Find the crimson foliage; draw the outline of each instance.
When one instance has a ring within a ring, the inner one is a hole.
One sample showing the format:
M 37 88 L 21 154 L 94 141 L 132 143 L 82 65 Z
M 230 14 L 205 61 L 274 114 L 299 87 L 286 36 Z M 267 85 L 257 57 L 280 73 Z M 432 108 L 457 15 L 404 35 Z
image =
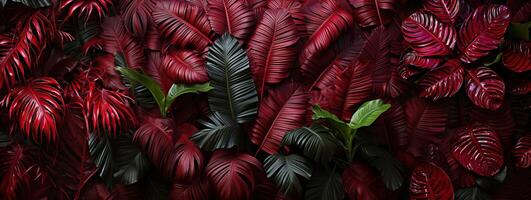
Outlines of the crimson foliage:
M 195 200 L 218 199 L 371 199 L 531 199 L 527 189 L 531 175 L 531 2 L 523 0 L 168 0 L 0 0 L 0 199 L 180 199 Z

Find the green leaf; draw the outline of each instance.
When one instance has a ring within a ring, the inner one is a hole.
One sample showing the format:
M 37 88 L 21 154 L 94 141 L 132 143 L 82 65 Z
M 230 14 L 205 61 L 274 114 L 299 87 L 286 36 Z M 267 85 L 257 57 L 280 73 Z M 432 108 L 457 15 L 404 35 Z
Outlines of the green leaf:
M 47 7 L 52 5 L 50 0 L 11 0 L 12 2 L 16 2 L 21 3 L 27 6 L 34 8 L 38 8 Z M 6 4 L 7 0 L 2 0 L 2 4 L 3 6 Z
M 112 175 L 116 178 L 119 177 L 122 179 L 122 183 L 127 184 L 133 184 L 139 181 L 143 177 L 145 172 L 148 170 L 150 163 L 146 155 L 144 155 L 136 145 L 132 143 L 132 137 L 127 134 L 123 134 L 117 139 L 117 143 L 118 144 L 114 145 L 116 154 L 116 165 L 117 171 Z
M 84 55 L 83 48 L 84 45 L 99 34 L 101 28 L 99 20 L 88 20 L 88 21 L 81 19 L 75 19 L 68 23 L 65 24 L 63 30 L 66 32 L 70 33 L 74 36 L 75 40 L 71 41 L 65 41 L 65 44 L 63 46 L 64 52 L 68 55 L 73 57 L 76 59 L 80 59 L 81 62 L 89 62 L 91 58 L 88 56 Z
M 166 115 L 165 108 L 165 95 L 161 88 L 157 83 L 157 82 L 150 77 L 134 70 L 123 67 L 117 67 L 116 70 L 120 72 L 128 81 L 135 84 L 139 84 L 143 85 L 148 89 L 155 99 L 156 102 L 159 107 L 159 110 L 164 117 Z
M 303 127 L 289 132 L 284 135 L 281 145 L 295 145 L 301 149 L 305 155 L 309 157 L 314 159 L 314 161 L 323 163 L 324 164 L 329 162 L 333 157 L 335 153 L 337 146 L 335 139 L 328 130 L 320 125 L 315 124 L 310 127 Z
M 241 46 L 237 39 L 226 33 L 209 48 L 206 60 L 206 69 L 212 85 L 214 89 L 209 92 L 209 102 L 211 110 L 229 115 L 239 123 L 244 123 L 253 120 L 257 112 L 258 102 L 257 94 L 253 80 L 250 73 L 249 61 L 245 51 Z
M 211 121 L 198 121 L 206 127 L 192 135 L 190 138 L 193 141 L 201 148 L 205 150 L 212 151 L 222 148 L 231 148 L 238 145 L 241 140 L 240 126 L 229 116 L 218 112 L 214 112 L 214 113 L 208 116 Z
M 361 144 L 360 149 L 363 155 L 368 161 L 370 165 L 374 167 L 379 171 L 382 176 L 383 181 L 387 188 L 394 191 L 401 187 L 404 181 L 404 175 L 405 173 L 404 166 L 397 160 L 388 152 L 380 147 L 373 145 L 365 144 Z
M 377 99 L 375 100 L 368 101 L 364 103 L 360 106 L 360 107 L 353 115 L 349 124 L 350 127 L 354 129 L 358 129 L 358 128 L 371 125 L 381 114 L 388 110 L 391 106 L 390 104 L 384 104 L 382 100 L 381 99 Z
M 495 60 L 489 61 L 484 62 L 484 66 L 491 66 L 497 63 L 499 63 L 503 55 L 503 53 L 501 52 L 499 52 L 494 59 Z
M 208 82 L 203 84 L 186 85 L 182 84 L 173 84 L 170 89 L 167 96 L 166 97 L 164 110 L 167 112 L 171 106 L 171 105 L 175 100 L 175 99 L 181 95 L 189 93 L 194 93 L 207 92 L 214 88 L 210 86 Z
M 305 198 L 303 199 L 310 200 L 342 200 L 344 197 L 344 193 L 342 181 L 340 174 L 334 170 L 320 169 L 315 171 L 310 180 L 306 186 Z
M 89 152 L 95 165 L 98 167 L 99 175 L 108 185 L 112 184 L 113 164 L 113 156 L 112 141 L 108 136 L 104 135 L 100 135 L 90 134 L 88 142 L 89 144 Z
M 310 161 L 299 155 L 293 154 L 287 156 L 278 154 L 272 154 L 267 157 L 264 162 L 264 168 L 266 172 L 268 178 L 272 179 L 275 183 L 281 190 L 285 194 L 289 194 L 294 191 L 302 194 L 302 187 L 300 178 L 309 179 L 312 175 L 312 166 Z
M 1 131 L 0 129 L 0 148 L 6 147 L 10 145 L 11 143 L 11 139 L 9 135 L 4 131 Z
M 477 185 L 483 189 L 488 190 L 493 190 L 495 189 L 503 183 L 506 177 L 507 173 L 507 167 L 505 166 L 503 170 L 502 170 L 496 175 L 492 177 L 478 177 L 476 180 Z
M 509 28 L 509 32 L 512 37 L 518 39 L 528 41 L 530 40 L 530 34 L 531 22 L 523 23 L 518 23 L 514 22 L 510 24 Z
M 464 188 L 460 189 L 455 192 L 455 200 L 489 200 L 491 199 L 489 195 L 483 190 L 477 187 L 474 187 L 470 188 Z
M 127 77 L 125 75 L 121 74 L 122 76 L 123 82 L 126 87 L 130 88 L 132 93 L 135 98 L 135 102 L 139 105 L 145 108 L 152 108 L 156 106 L 156 102 L 153 96 L 147 87 L 142 84 L 136 83 L 135 82 L 131 83 Z M 116 53 L 114 57 L 114 61 L 116 66 L 121 66 L 127 68 L 125 69 L 129 69 L 124 57 L 122 53 Z
M 323 109 L 318 105 L 314 105 L 312 108 L 313 112 L 312 119 L 315 120 L 325 120 L 331 123 L 334 127 L 334 128 L 338 130 L 344 134 L 348 133 L 350 131 L 350 127 L 344 122 L 341 120 L 335 115 Z

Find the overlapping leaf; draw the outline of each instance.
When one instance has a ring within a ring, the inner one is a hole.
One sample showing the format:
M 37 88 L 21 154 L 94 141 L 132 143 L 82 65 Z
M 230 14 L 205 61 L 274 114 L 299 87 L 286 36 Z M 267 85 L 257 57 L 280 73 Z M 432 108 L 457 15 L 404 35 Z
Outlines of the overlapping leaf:
M 186 136 L 182 135 L 175 145 L 173 154 L 171 159 L 175 164 L 175 170 L 174 179 L 181 181 L 188 181 L 193 180 L 201 175 L 203 169 L 204 163 L 204 159 L 202 154 L 199 148 L 195 144 L 188 140 Z
M 452 152 L 455 159 L 464 167 L 482 176 L 494 176 L 500 171 L 504 162 L 502 149 L 500 141 L 496 133 L 489 128 L 481 125 L 469 125 L 456 130 L 457 138 L 453 146 L 454 147 Z
M 233 36 L 242 42 L 246 41 L 251 34 L 254 24 L 254 17 L 253 13 L 247 5 L 246 1 L 236 0 L 208 0 L 208 8 L 207 13 L 210 24 L 212 28 L 217 34 L 221 35 L 227 33 Z
M 469 15 L 461 27 L 459 32 L 458 47 L 461 52 L 460 56 L 460 60 L 467 63 L 473 62 L 486 55 L 492 50 L 498 47 L 509 24 L 510 18 L 510 13 L 508 7 L 501 5 L 490 5 L 486 6 L 479 6 L 474 12 Z
M 61 1 L 60 8 L 66 10 L 68 17 L 74 17 L 79 16 L 85 19 L 89 19 L 91 16 L 96 15 L 100 19 L 110 12 L 110 10 L 113 4 L 112 0 L 86 0 L 82 1 L 76 0 L 64 0 L 66 1 Z
M 504 100 L 505 88 L 505 84 L 500 76 L 494 71 L 489 68 L 485 67 L 477 67 L 479 68 L 468 69 L 466 70 L 465 83 L 466 90 L 468 96 L 476 106 L 487 109 L 494 110 L 498 109 L 502 104 Z
M 100 36 L 104 41 L 103 49 L 107 52 L 113 55 L 119 54 L 123 55 L 123 59 L 125 66 L 121 67 L 127 67 L 137 69 L 141 69 L 145 63 L 144 54 L 142 46 L 126 31 L 123 25 L 123 20 L 119 17 L 107 17 L 102 24 L 102 28 L 103 30 Z
M 450 60 L 444 64 L 440 67 L 432 70 L 427 73 L 418 81 L 418 85 L 420 86 L 421 90 L 420 96 L 428 98 L 435 100 L 446 97 L 450 97 L 457 93 L 461 87 L 463 83 L 464 71 L 463 66 L 460 61 L 456 60 Z
M 417 166 L 412 173 L 411 177 L 411 181 L 409 187 L 411 194 L 411 199 L 453 199 L 454 194 L 451 181 L 447 174 L 443 170 L 437 166 L 433 164 L 429 163 L 422 163 Z
M 453 26 L 449 24 L 442 23 L 434 16 L 428 13 L 416 12 L 411 15 L 402 22 L 402 31 L 404 38 L 411 46 L 419 56 L 441 56 L 449 54 L 455 46 L 457 34 Z
M 442 59 L 437 58 L 423 57 L 419 56 L 414 52 L 407 52 L 402 58 L 402 63 L 406 65 L 410 65 L 421 68 L 433 69 L 439 66 L 439 65 L 442 61 Z
M 506 48 L 503 53 L 502 60 L 503 64 L 508 68 L 513 71 L 519 73 L 525 72 L 531 70 L 531 42 L 525 42 L 523 41 L 519 42 L 513 41 L 509 41 L 505 43 L 507 44 Z
M 303 157 L 295 154 L 287 155 L 287 156 L 279 154 L 272 154 L 267 157 L 264 162 L 264 168 L 267 174 L 267 177 L 273 180 L 281 190 L 285 194 L 289 194 L 293 192 L 302 193 L 301 177 L 308 180 L 312 175 L 312 166 L 310 162 Z
M 361 26 L 366 27 L 376 25 L 382 25 L 389 22 L 391 18 L 390 14 L 396 10 L 396 1 L 394 0 L 349 0 L 350 4 L 355 8 L 355 13 L 356 19 Z
M 150 24 L 152 20 L 151 14 L 157 2 L 153 0 L 138 0 L 136 1 L 124 1 L 121 5 L 122 15 L 124 22 L 125 27 L 129 32 L 138 37 L 143 37 L 147 31 Z
M 380 181 L 378 176 L 373 169 L 372 169 L 364 163 L 360 161 L 354 161 L 343 171 L 342 178 L 343 186 L 346 193 L 351 200 L 361 199 L 368 200 L 374 200 L 383 199 L 382 195 L 384 195 L 379 191 L 385 190 L 383 183 Z
M 531 166 L 531 136 L 527 135 L 520 138 L 518 140 L 514 147 L 513 146 L 512 154 L 515 159 L 517 168 L 518 167 L 525 168 L 527 168 Z
M 315 171 L 308 183 L 306 187 L 305 199 L 312 200 L 342 200 L 344 196 L 344 192 L 342 186 L 342 181 L 341 176 L 336 170 L 332 169 L 321 169 Z
M 335 139 L 332 137 L 332 133 L 327 129 L 320 125 L 315 124 L 310 127 L 303 127 L 286 133 L 283 138 L 281 144 L 284 145 L 294 145 L 298 147 L 302 150 L 304 155 L 314 159 L 314 161 L 319 162 L 325 164 L 332 159 L 335 153 L 337 146 Z
M 172 156 L 174 145 L 173 143 L 174 139 L 174 130 L 173 123 L 167 119 L 147 118 L 139 128 L 135 132 L 133 140 L 148 157 L 155 166 L 158 167 L 162 174 L 169 177 L 173 177 L 174 171 L 174 164 Z
M 191 84 L 196 83 L 203 83 L 208 81 L 208 76 L 206 70 L 204 66 L 204 59 L 200 55 L 195 52 L 191 51 L 171 51 L 165 56 L 161 66 L 162 71 L 166 73 L 167 76 L 177 83 Z
M 441 22 L 453 24 L 456 20 L 459 11 L 460 5 L 460 1 L 458 0 L 428 0 L 423 2 L 423 4 L 424 8 L 437 17 Z

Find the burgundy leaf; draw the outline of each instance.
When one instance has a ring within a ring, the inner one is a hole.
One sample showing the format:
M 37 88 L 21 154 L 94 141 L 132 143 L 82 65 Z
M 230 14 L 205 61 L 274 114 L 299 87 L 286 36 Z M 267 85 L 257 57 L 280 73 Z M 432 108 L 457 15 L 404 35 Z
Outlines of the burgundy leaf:
M 360 63 L 356 63 L 341 72 L 336 78 L 333 85 L 322 90 L 321 93 L 327 100 L 327 106 L 323 106 L 323 108 L 335 114 L 342 119 L 348 121 L 351 117 L 358 105 L 367 100 L 370 96 L 372 88 L 371 79 L 370 74 L 365 72 L 366 64 Z
M 453 26 L 441 22 L 432 15 L 428 13 L 416 12 L 405 19 L 402 23 L 402 31 L 405 39 L 419 56 L 440 56 L 449 54 L 454 47 L 456 42 L 456 32 Z
M 385 191 L 385 187 L 381 181 L 381 179 L 374 170 L 362 162 L 358 161 L 354 161 L 343 171 L 342 176 L 342 180 L 344 189 L 350 199 L 355 200 L 359 199 L 368 200 L 373 200 L 384 199 L 382 195 L 382 191 Z
M 521 4 L 523 5 L 519 5 L 518 9 L 512 16 L 512 22 L 516 22 L 525 23 L 529 21 L 531 17 L 531 2 L 529 1 L 527 2 Z M 516 0 L 513 0 L 508 2 L 508 4 L 511 4 L 513 2 L 517 2 Z
M 503 52 L 502 62 L 506 67 L 515 72 L 520 73 L 525 72 L 531 70 L 531 42 L 519 41 L 521 42 L 511 41 L 507 41 L 506 44 L 506 48 Z
M 176 143 L 172 158 L 175 163 L 175 172 L 174 179 L 181 181 L 189 181 L 194 179 L 198 177 L 203 169 L 204 163 L 203 155 L 198 147 L 185 136 L 183 135 Z
M 461 27 L 459 34 L 458 47 L 461 53 L 459 59 L 464 62 L 470 63 L 488 54 L 492 50 L 497 48 L 501 41 L 510 21 L 510 11 L 506 6 L 500 5 L 491 5 L 487 6 L 480 6 L 467 18 Z
M 28 82 L 26 86 L 17 87 L 3 98 L 1 105 L 9 109 L 8 116 L 12 123 L 12 131 L 19 131 L 27 136 L 32 138 L 34 142 L 49 141 L 55 141 L 58 136 L 59 128 L 62 120 L 64 109 L 64 103 L 62 95 L 62 89 L 55 79 L 48 77 L 41 77 Z
M 506 147 L 508 148 L 512 145 L 513 141 L 513 136 L 515 129 L 515 118 L 513 115 L 513 109 L 511 109 L 509 103 L 504 103 L 498 110 L 492 111 L 493 110 L 479 109 L 478 108 L 470 110 L 470 120 L 490 127 L 497 133 L 504 148 Z
M 162 174 L 167 177 L 173 177 L 175 169 L 175 160 L 171 157 L 173 152 L 174 146 L 173 142 L 174 140 L 174 126 L 172 121 L 168 119 L 146 118 L 141 126 L 135 132 L 133 140 L 148 157 L 155 166 L 158 167 Z
M 288 11 L 294 23 L 295 23 L 297 27 L 298 33 L 305 35 L 306 33 L 305 21 L 304 14 L 302 11 L 302 5 L 299 0 L 269 0 L 267 6 L 270 9 L 284 9 Z
M 161 70 L 175 83 L 182 83 L 187 84 L 202 83 L 208 81 L 208 76 L 205 67 L 205 62 L 203 58 L 195 52 L 183 50 L 177 51 L 171 51 L 164 57 L 163 62 L 161 66 Z
M 312 71 L 314 61 L 322 58 L 320 53 L 328 48 L 333 42 L 339 38 L 341 34 L 349 28 L 353 23 L 352 15 L 339 6 L 335 1 L 326 0 L 310 7 L 306 14 L 307 26 L 307 30 L 310 35 L 300 55 L 299 60 L 301 64 L 301 70 L 304 75 Z
M 121 67 L 128 67 L 136 69 L 141 69 L 145 62 L 144 57 L 143 47 L 127 32 L 123 26 L 122 19 L 119 17 L 107 17 L 102 24 L 102 32 L 100 36 L 104 41 L 103 49 L 112 55 L 122 54 L 126 65 Z
M 93 60 L 90 70 L 88 74 L 81 73 L 79 76 L 84 76 L 89 79 L 94 80 L 99 80 L 103 83 L 103 87 L 110 90 L 128 90 L 123 84 L 121 75 L 115 70 L 116 65 L 115 62 L 115 56 L 108 54 L 104 55 L 95 57 Z M 80 89 L 86 90 L 86 87 L 88 87 L 88 79 L 87 82 L 80 83 L 78 84 L 83 84 L 77 87 L 85 87 Z M 82 77 L 81 81 L 85 81 Z
M 527 135 L 518 139 L 518 140 L 514 147 L 513 146 L 512 154 L 515 159 L 516 163 L 514 164 L 518 167 L 523 168 L 527 168 L 531 166 L 531 135 Z
M 267 5 L 268 1 L 266 0 L 244 0 L 247 2 L 249 10 L 250 8 L 254 13 L 254 18 L 256 21 L 260 21 L 263 16 L 264 13 L 267 8 Z
M 349 0 L 351 5 L 355 8 L 354 10 L 355 12 L 356 20 L 362 27 L 366 27 L 376 25 L 381 25 L 385 24 L 389 22 L 391 18 L 388 12 L 394 12 L 396 9 L 396 0 Z
M 486 67 L 479 67 L 475 68 L 466 70 L 465 83 L 467 94 L 468 96 L 474 104 L 479 107 L 491 110 L 495 110 L 499 108 L 502 104 L 504 100 L 505 89 L 505 85 L 501 77 L 494 71 Z
M 210 24 L 208 18 L 200 8 L 192 5 L 184 1 L 158 1 L 152 15 L 154 21 L 157 25 L 161 36 L 169 43 L 184 48 L 194 48 L 197 50 L 202 51 L 204 48 L 213 43 L 211 39 L 213 36 Z
M 31 168 L 35 166 L 37 157 L 35 152 L 39 149 L 32 148 L 29 146 L 23 146 L 19 144 L 15 144 L 5 148 L 0 149 L 0 172 L 3 178 L 0 183 L 0 196 L 6 199 L 11 200 L 17 199 L 17 192 L 20 188 L 25 186 L 31 184 L 32 179 L 31 175 L 27 173 Z
M 402 64 L 398 66 L 397 72 L 401 78 L 406 80 L 409 79 L 414 76 L 419 74 L 423 72 L 423 70 L 421 69 L 416 68 L 412 66 L 404 64 Z
M 459 91 L 463 82 L 463 72 L 464 74 L 463 66 L 460 61 L 456 60 L 450 60 L 444 64 L 440 67 L 432 70 L 428 72 L 418 81 L 418 85 L 420 86 L 421 90 L 420 96 L 422 97 L 429 98 L 435 100 L 445 97 L 450 97 Z
M 277 152 L 280 146 L 280 143 L 285 133 L 288 131 L 296 129 L 302 126 L 305 121 L 305 112 L 307 107 L 308 97 L 306 90 L 307 88 L 294 84 L 288 83 L 275 90 L 270 91 L 269 95 L 264 98 L 260 105 L 258 112 L 258 116 L 249 134 L 250 140 L 258 146 L 257 154 L 260 151 L 265 151 L 266 153 L 273 154 Z
M 221 200 L 246 199 L 250 199 L 253 191 L 256 185 L 255 175 L 262 170 L 262 164 L 253 156 L 243 153 L 239 153 L 227 150 L 216 150 L 213 154 L 206 168 L 206 174 L 217 196 Z
M 66 0 L 61 2 L 60 8 L 68 11 L 67 14 L 68 17 L 75 17 L 80 16 L 86 19 L 89 19 L 95 13 L 99 19 L 103 18 L 107 14 L 108 14 L 113 3 L 112 0 Z
M 454 194 L 453 191 L 452 184 L 448 176 L 442 169 L 435 165 L 430 163 L 421 163 L 413 170 L 409 187 L 409 190 L 411 194 L 410 199 L 427 199 L 431 200 L 446 199 L 453 199 Z
M 409 65 L 421 68 L 433 69 L 439 66 L 439 65 L 442 61 L 442 59 L 438 58 L 423 57 L 419 56 L 414 52 L 409 52 L 404 55 L 402 59 L 402 63 L 406 65 Z
M 155 0 L 136 0 L 134 1 L 126 1 L 122 2 L 121 6 L 122 14 L 124 21 L 125 28 L 136 37 L 143 37 L 147 31 L 150 24 L 152 20 L 151 15 L 156 4 Z
M 297 51 L 296 46 L 298 39 L 298 35 L 295 24 L 286 10 L 282 9 L 266 10 L 263 16 L 248 44 L 248 52 L 251 65 L 251 69 L 254 79 L 257 83 L 260 97 L 263 96 L 266 84 L 275 84 L 280 82 L 289 76 L 289 72 L 295 65 Z
M 48 37 L 46 27 L 50 25 L 45 16 L 40 12 L 36 12 L 28 18 L 25 23 L 20 23 L 21 29 L 17 34 L 19 38 L 13 35 L 8 35 L 0 34 L 0 78 L 2 79 L 0 82 L 0 89 L 5 88 L 11 89 L 18 81 L 23 81 L 26 77 L 28 71 L 34 69 L 37 62 L 38 57 L 45 45 L 47 37 Z
M 523 80 L 518 82 L 512 87 L 511 92 L 512 94 L 519 95 L 524 95 L 530 93 L 531 93 L 531 80 Z
M 169 199 L 173 199 L 194 200 L 207 200 L 211 199 L 210 194 L 208 182 L 206 179 L 198 179 L 196 180 L 195 180 L 190 183 L 173 183 L 169 194 Z
M 243 0 L 208 0 L 208 9 L 207 14 L 212 28 L 219 36 L 227 32 L 238 39 L 241 42 L 245 42 L 252 33 L 254 18 L 253 12 L 249 9 L 247 3 Z
M 131 107 L 130 98 L 123 93 L 104 89 L 97 89 L 94 85 L 90 85 L 91 89 L 86 98 L 84 104 L 89 123 L 92 131 L 96 132 L 98 134 L 108 134 L 114 136 L 125 132 L 136 125 L 136 119 L 133 111 Z
M 399 35 L 399 31 L 393 32 L 393 29 L 386 28 L 382 26 L 379 26 L 372 31 L 363 48 L 360 56 L 360 60 L 365 61 L 366 59 L 370 67 L 372 75 L 373 86 L 373 90 L 378 94 L 384 93 L 385 86 L 391 77 L 391 72 L 392 64 L 390 59 L 391 53 L 392 35 Z
M 459 0 L 428 0 L 423 2 L 424 8 L 437 17 L 441 22 L 454 24 L 453 23 L 455 22 L 457 15 L 459 11 Z
M 457 138 L 453 146 L 453 156 L 462 166 L 482 176 L 494 176 L 501 170 L 504 161 L 501 144 L 497 134 L 491 129 L 481 125 L 471 125 L 459 128 L 456 132 Z
M 419 142 L 423 144 L 436 142 L 440 140 L 438 136 L 446 130 L 447 114 L 444 105 L 437 103 L 431 103 L 419 98 L 412 98 L 406 102 L 405 107 L 404 107 L 406 116 L 407 124 L 407 132 L 409 136 L 410 140 L 409 140 L 413 145 L 413 147 L 410 143 L 410 148 L 412 148 L 416 151 L 410 152 L 416 156 L 423 147 L 415 146 Z

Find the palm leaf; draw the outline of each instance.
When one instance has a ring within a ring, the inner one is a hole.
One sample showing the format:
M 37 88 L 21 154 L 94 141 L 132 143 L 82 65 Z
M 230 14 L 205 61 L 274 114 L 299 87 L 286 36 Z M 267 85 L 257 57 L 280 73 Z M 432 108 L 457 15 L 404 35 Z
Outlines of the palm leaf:
M 221 38 L 217 40 L 213 46 L 209 48 L 207 59 L 207 71 L 214 89 L 209 92 L 209 103 L 212 111 L 223 113 L 228 115 L 239 123 L 244 123 L 252 120 L 257 112 L 257 107 L 258 99 L 254 84 L 250 74 L 249 63 L 246 53 L 241 47 L 236 39 L 226 32 Z
M 404 166 L 397 160 L 388 152 L 378 146 L 365 144 L 361 144 L 360 149 L 364 157 L 369 161 L 370 165 L 378 169 L 382 176 L 383 181 L 387 188 L 394 191 L 401 187 L 404 181 L 404 177 L 405 171 Z
M 10 1 L 14 2 L 18 2 L 30 7 L 34 8 L 38 8 L 47 7 L 52 5 L 52 2 L 49 0 L 9 0 Z M 4 6 L 8 0 L 4 0 L 1 0 L 2 6 Z
M 320 125 L 315 124 L 310 127 L 304 127 L 291 131 L 286 134 L 282 140 L 282 145 L 295 145 L 301 149 L 305 155 L 309 157 L 314 159 L 314 161 L 320 162 L 324 164 L 328 162 L 333 158 L 337 145 L 335 140 L 332 136 L 330 132 L 324 127 Z
M 89 151 L 94 163 L 98 168 L 98 173 L 100 177 L 108 183 L 112 179 L 112 175 L 114 170 L 113 165 L 113 152 L 111 139 L 106 135 L 100 135 L 90 134 L 88 139 Z
M 279 154 L 272 154 L 267 157 L 264 162 L 264 168 L 266 172 L 268 178 L 272 179 L 280 188 L 284 194 L 289 194 L 295 192 L 302 193 L 301 177 L 308 180 L 312 175 L 312 166 L 310 161 L 299 155 L 293 154 L 287 156 Z
M 345 191 L 344 193 L 342 179 L 339 173 L 335 172 L 335 168 L 331 170 L 329 169 L 323 169 L 315 170 L 315 172 L 306 186 L 306 191 L 304 199 L 311 200 L 342 200 L 344 197 Z
M 148 159 L 145 154 L 143 154 L 137 146 L 132 143 L 132 138 L 129 134 L 124 134 L 118 138 L 115 146 L 112 147 L 116 148 L 115 155 L 116 170 L 112 176 L 116 178 L 119 177 L 122 179 L 122 183 L 127 184 L 133 184 L 139 181 L 144 176 L 144 172 L 148 170 L 150 164 Z
M 226 32 L 227 33 L 233 36 L 242 42 L 246 41 L 251 34 L 254 23 L 254 19 L 253 12 L 248 8 L 247 1 L 235 0 L 207 0 L 208 4 L 207 13 L 212 28 L 216 33 L 220 35 Z
M 189 138 L 193 141 L 200 147 L 205 150 L 212 151 L 222 148 L 231 148 L 240 144 L 241 140 L 240 129 L 239 125 L 231 118 L 227 115 L 217 112 L 215 112 L 208 116 L 210 121 L 199 121 L 205 128 L 197 132 Z

